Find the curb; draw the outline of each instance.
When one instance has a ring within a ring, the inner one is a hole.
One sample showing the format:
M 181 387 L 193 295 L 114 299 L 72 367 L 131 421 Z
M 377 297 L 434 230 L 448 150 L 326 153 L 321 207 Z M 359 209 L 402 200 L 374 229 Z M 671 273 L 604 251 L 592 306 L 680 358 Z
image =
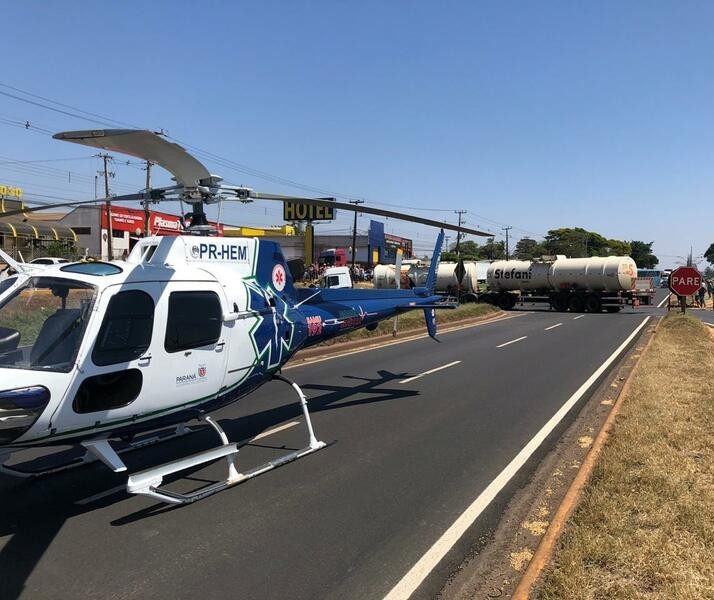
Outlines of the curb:
M 660 323 L 660 319 L 620 391 L 613 407 L 605 420 L 581 466 L 566 493 L 525 571 L 512 595 L 510 600 L 528 600 L 530 592 L 532 587 L 552 558 L 556 544 L 568 521 L 578 504 L 585 486 L 589 481 L 603 447 L 606 442 L 615 419 L 622 405 L 643 357 L 652 343 Z

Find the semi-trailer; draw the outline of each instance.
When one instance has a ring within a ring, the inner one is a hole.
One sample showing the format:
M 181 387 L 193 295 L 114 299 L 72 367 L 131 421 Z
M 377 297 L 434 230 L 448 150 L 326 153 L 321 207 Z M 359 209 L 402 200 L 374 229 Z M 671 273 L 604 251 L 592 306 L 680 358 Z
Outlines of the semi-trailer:
M 546 303 L 556 311 L 591 312 L 617 312 L 628 304 L 634 304 L 638 293 L 635 289 L 637 266 L 632 258 L 621 256 L 573 258 L 559 255 L 532 261 L 502 260 L 491 263 L 487 270 L 486 279 L 488 291 L 479 294 L 479 299 L 496 305 L 505 310 L 513 309 L 517 304 Z
M 460 280 L 458 274 L 458 262 L 441 262 L 437 269 L 436 292 L 457 298 L 461 302 L 473 302 L 478 301 L 478 293 L 485 290 L 486 270 L 488 266 L 488 261 L 464 261 Z M 428 271 L 428 267 L 417 265 L 402 264 L 401 279 L 401 286 L 419 287 L 425 285 Z M 374 270 L 373 283 L 376 288 L 395 288 L 396 269 L 395 265 L 377 265 Z

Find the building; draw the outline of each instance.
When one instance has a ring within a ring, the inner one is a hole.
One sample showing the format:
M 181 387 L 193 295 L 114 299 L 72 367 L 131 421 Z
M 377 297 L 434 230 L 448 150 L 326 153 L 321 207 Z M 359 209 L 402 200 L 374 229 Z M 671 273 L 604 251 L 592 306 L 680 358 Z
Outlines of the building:
M 0 189 L 0 248 L 15 259 L 30 261 L 36 258 L 50 255 L 55 256 L 74 257 L 77 252 L 77 237 L 71 228 L 59 221 L 63 215 L 53 214 L 25 213 L 3 218 L 3 213 L 25 209 L 22 199 L 22 190 L 18 188 L 12 188 L 2 185 Z M 12 190 L 12 198 L 7 191 Z
M 64 216 L 61 223 L 73 230 L 76 235 L 80 253 L 107 259 L 108 253 L 108 246 L 107 242 L 109 234 L 105 204 L 77 207 Z M 145 235 L 145 223 L 146 215 L 144 210 L 111 205 L 112 258 L 121 258 L 125 252 L 129 253 L 137 241 Z M 179 235 L 184 228 L 181 216 L 153 210 L 148 212 L 149 235 Z M 223 226 L 213 223 L 209 223 L 218 229 L 219 233 L 223 234 Z

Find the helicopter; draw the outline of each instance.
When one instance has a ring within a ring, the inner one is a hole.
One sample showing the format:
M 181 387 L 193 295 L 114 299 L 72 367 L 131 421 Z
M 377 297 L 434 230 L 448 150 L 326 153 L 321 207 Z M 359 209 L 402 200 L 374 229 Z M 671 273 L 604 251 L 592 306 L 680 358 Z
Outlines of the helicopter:
M 190 432 L 189 423 L 196 420 L 210 425 L 221 442 L 214 448 L 128 475 L 126 491 L 170 504 L 191 503 L 326 447 L 314 432 L 306 397 L 298 384 L 281 375 L 281 367 L 299 350 L 363 327 L 371 331 L 381 321 L 406 311 L 423 310 L 429 335 L 437 340 L 436 310 L 456 307 L 433 291 L 445 229 L 488 237 L 490 233 L 364 206 L 358 211 L 404 219 L 440 228 L 425 286 L 406 290 L 299 288 L 278 243 L 257 238 L 217 238 L 206 218 L 204 206 L 223 200 L 289 200 L 356 210 L 354 205 L 334 201 L 260 193 L 250 188 L 226 185 L 186 150 L 158 134 L 143 130 L 99 130 L 58 133 L 55 138 L 131 155 L 160 165 L 173 175 L 176 185 L 111 198 L 147 202 L 180 200 L 193 206 L 183 235 L 144 237 L 124 260 L 84 262 L 45 266 L 38 272 L 13 263 L 18 279 L 0 295 L 0 473 L 31 477 L 99 460 L 115 472 L 126 472 L 116 441 L 131 450 Z M 237 466 L 238 447 L 209 413 L 241 399 L 272 379 L 290 385 L 301 407 L 307 434 L 307 446 L 243 472 Z M 86 451 L 78 462 L 31 473 L 8 463 L 10 455 L 25 448 L 79 445 Z M 165 476 L 221 459 L 226 461 L 226 478 L 183 495 L 162 487 Z M 29 208 L 22 212 L 97 202 L 93 200 Z M 136 438 L 164 428 L 171 434 Z

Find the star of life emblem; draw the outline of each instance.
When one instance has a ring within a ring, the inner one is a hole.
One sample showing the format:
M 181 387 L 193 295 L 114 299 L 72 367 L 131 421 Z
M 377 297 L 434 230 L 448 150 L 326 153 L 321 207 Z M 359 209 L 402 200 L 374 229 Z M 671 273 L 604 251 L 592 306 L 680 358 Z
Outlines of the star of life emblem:
M 276 264 L 273 269 L 272 274 L 272 281 L 273 285 L 277 291 L 281 291 L 284 289 L 286 281 L 286 275 L 284 267 L 280 264 Z

